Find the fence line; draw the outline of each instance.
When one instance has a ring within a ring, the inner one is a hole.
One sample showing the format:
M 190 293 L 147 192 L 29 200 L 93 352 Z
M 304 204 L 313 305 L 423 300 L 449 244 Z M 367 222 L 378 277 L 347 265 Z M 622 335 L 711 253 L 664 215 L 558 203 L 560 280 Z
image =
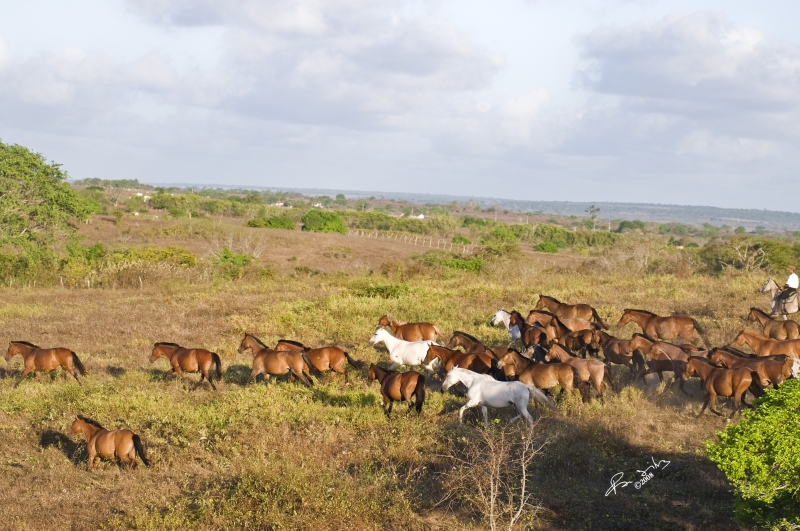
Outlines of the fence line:
M 432 236 L 418 235 L 389 231 L 370 230 L 360 229 L 349 229 L 347 235 L 351 237 L 358 237 L 368 239 L 380 239 L 422 247 L 433 249 L 433 243 L 437 243 L 435 249 L 447 251 L 459 251 L 463 254 L 475 253 L 480 249 L 481 245 L 477 243 L 465 244 L 456 244 L 450 239 L 439 236 Z

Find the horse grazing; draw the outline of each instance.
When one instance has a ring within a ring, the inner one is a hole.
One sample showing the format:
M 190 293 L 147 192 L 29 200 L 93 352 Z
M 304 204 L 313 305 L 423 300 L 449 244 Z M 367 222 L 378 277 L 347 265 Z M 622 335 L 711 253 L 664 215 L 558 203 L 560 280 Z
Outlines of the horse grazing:
M 24 369 L 19 379 L 15 384 L 15 388 L 33 371 L 37 379 L 40 379 L 40 373 L 54 371 L 60 367 L 66 372 L 70 374 L 81 384 L 76 374 L 75 368 L 82 376 L 86 376 L 86 369 L 74 351 L 64 348 L 57 348 L 43 349 L 26 341 L 11 341 L 5 356 L 6 361 L 10 361 L 15 356 L 19 354 L 23 357 Z
M 557 358 L 560 361 L 569 365 L 575 369 L 580 381 L 586 383 L 591 383 L 602 399 L 605 388 L 605 381 L 607 381 L 613 390 L 614 387 L 609 366 L 597 359 L 584 359 L 575 357 L 562 345 L 555 343 L 550 348 L 545 357 L 545 361 L 550 361 Z
M 643 334 L 635 333 L 630 344 L 631 348 L 639 350 L 644 353 L 647 369 L 644 374 L 645 380 L 647 374 L 655 372 L 663 382 L 663 372 L 668 371 L 673 372 L 673 379 L 670 388 L 678 381 L 680 390 L 688 396 L 692 396 L 684 388 L 685 380 L 681 378 L 690 355 L 686 350 L 694 345 L 685 345 L 686 349 L 677 346 L 666 342 L 657 341 Z
M 320 374 L 304 352 L 293 350 L 273 350 L 268 347 L 256 337 L 246 333 L 238 349 L 239 354 L 243 354 L 246 350 L 250 349 L 253 355 L 253 368 L 246 384 L 250 383 L 259 375 L 264 375 L 264 383 L 268 383 L 270 375 L 279 376 L 290 374 L 290 381 L 295 377 L 307 386 L 313 385 L 310 379 L 312 371 L 319 378 Z
M 542 391 L 531 385 L 527 385 L 521 382 L 500 382 L 487 375 L 479 374 L 462 368 L 453 368 L 447 375 L 442 384 L 441 391 L 443 392 L 459 382 L 467 387 L 468 402 L 459 409 L 459 421 L 463 423 L 463 414 L 466 409 L 477 406 L 481 406 L 485 426 L 488 428 L 488 416 L 487 405 L 494 408 L 507 407 L 513 405 L 517 408 L 518 415 L 512 418 L 509 423 L 513 422 L 522 416 L 532 427 L 533 419 L 527 409 L 527 404 L 531 397 L 538 403 L 554 408 L 553 402 Z
M 375 379 L 379 380 L 382 398 L 380 401 L 388 418 L 391 413 L 394 401 L 406 401 L 409 405 L 409 411 L 413 406 L 420 415 L 425 399 L 425 376 L 413 370 L 402 373 L 384 369 L 372 363 L 369 369 L 368 376 L 368 385 L 372 384 Z M 412 396 L 415 400 L 412 405 Z
M 733 346 L 741 346 L 747 343 L 758 356 L 764 356 L 776 354 L 785 354 L 793 358 L 800 358 L 800 339 L 779 341 L 768 337 L 756 331 L 747 329 L 742 329 L 730 345 Z
M 491 327 L 498 326 L 502 322 L 508 331 L 511 341 L 514 342 L 521 339 L 519 328 L 515 325 L 511 326 L 510 321 L 511 314 L 503 309 L 499 309 L 492 318 L 490 322 Z
M 629 368 L 632 378 L 635 378 L 637 374 L 641 374 L 645 369 L 645 359 L 641 352 L 633 347 L 630 340 L 625 340 L 617 338 L 608 334 L 602 330 L 597 330 L 595 333 L 596 341 L 601 347 L 606 362 L 623 365 Z
M 209 371 L 214 364 L 216 367 L 217 381 L 222 380 L 222 368 L 220 358 L 218 354 L 204 349 L 184 348 L 174 343 L 162 342 L 157 342 L 154 346 L 150 359 L 151 364 L 162 356 L 167 358 L 172 367 L 170 371 L 181 377 L 184 371 L 188 373 L 201 372 L 200 384 L 206 378 L 210 384 L 212 389 L 217 391 Z
M 146 458 L 141 440 L 138 435 L 127 429 L 110 431 L 106 430 L 97 421 L 78 415 L 73 422 L 71 429 L 73 436 L 81 432 L 87 442 L 88 460 L 87 469 L 91 470 L 96 457 L 109 460 L 119 459 L 121 463 L 127 467 L 137 468 L 136 455 L 140 458 L 145 465 L 149 467 L 150 463 Z
M 440 374 L 447 372 L 454 367 L 459 367 L 483 374 L 487 373 L 491 371 L 495 362 L 494 358 L 485 352 L 473 354 L 451 349 L 437 345 L 431 343 L 423 363 L 431 364 L 434 360 L 438 359 L 440 363 Z
M 762 389 L 758 386 L 759 376 L 748 368 L 727 369 L 716 367 L 703 358 L 693 356 L 688 359 L 684 373 L 684 380 L 696 374 L 701 378 L 706 395 L 706 400 L 698 416 L 702 415 L 707 406 L 714 413 L 721 416 L 722 413 L 715 411 L 716 396 L 734 397 L 734 408 L 729 418 L 733 417 L 741 408 L 744 399 L 744 395 L 749 388 L 756 398 L 762 394 Z
M 795 295 L 789 298 L 792 300 L 785 301 L 782 305 L 779 296 L 783 290 L 773 278 L 769 278 L 762 286 L 759 290 L 759 293 L 764 294 L 769 293 L 772 304 L 772 315 L 781 315 L 785 321 L 788 315 L 800 311 L 800 296 Z
M 770 359 L 755 357 L 738 355 L 724 349 L 714 348 L 708 359 L 713 363 L 729 369 L 736 368 L 747 368 L 758 374 L 760 385 L 765 387 L 771 384 L 774 388 L 781 384 L 792 375 L 793 363 L 794 359 L 784 355 L 776 356 L 769 356 Z
M 435 343 L 431 340 L 417 341 L 407 341 L 394 336 L 386 327 L 379 327 L 369 341 L 370 345 L 375 345 L 382 342 L 388 348 L 390 360 L 394 363 L 390 366 L 390 370 L 394 370 L 398 366 L 403 364 L 413 366 L 422 364 L 427 355 L 429 345 Z M 429 370 L 433 371 L 432 362 L 425 367 Z
M 344 375 L 345 381 L 348 381 L 348 376 L 344 368 L 345 363 L 349 363 L 354 369 L 359 370 L 363 368 L 364 363 L 352 359 L 348 353 L 337 347 L 331 346 L 316 348 L 307 347 L 297 341 L 283 340 L 278 341 L 274 350 L 279 351 L 289 351 L 304 352 L 311 363 L 319 373 L 323 373 L 327 371 Z
M 800 338 L 800 326 L 796 321 L 790 320 L 785 320 L 781 321 L 773 319 L 759 308 L 751 307 L 747 317 L 747 322 L 753 322 L 758 321 L 762 328 L 763 334 L 773 339 L 779 340 L 796 339 Z
M 574 369 L 570 366 L 561 362 L 553 363 L 540 363 L 532 361 L 515 352 L 510 352 L 497 362 L 497 367 L 501 369 L 512 368 L 517 380 L 523 383 L 534 386 L 543 390 L 548 390 L 557 386 L 561 386 L 561 392 L 569 394 L 573 391 L 574 375 Z
M 705 333 L 698 323 L 690 317 L 685 315 L 677 315 L 661 317 L 651 312 L 643 310 L 625 309 L 621 318 L 617 326 L 621 327 L 631 322 L 633 322 L 640 326 L 644 334 L 652 338 L 666 340 L 680 338 L 690 341 L 694 341 L 694 331 L 701 335 Z
M 380 319 L 378 323 L 378 327 L 388 327 L 395 336 L 406 341 L 435 341 L 437 336 L 442 334 L 437 326 L 431 323 L 423 322 L 408 323 L 397 320 L 389 314 L 385 314 Z
M 592 306 L 585 304 L 576 304 L 574 305 L 562 303 L 553 297 L 540 294 L 540 298 L 534 309 L 537 310 L 546 309 L 560 319 L 581 319 L 594 322 L 601 328 L 605 329 L 607 327 L 599 316 L 597 312 Z

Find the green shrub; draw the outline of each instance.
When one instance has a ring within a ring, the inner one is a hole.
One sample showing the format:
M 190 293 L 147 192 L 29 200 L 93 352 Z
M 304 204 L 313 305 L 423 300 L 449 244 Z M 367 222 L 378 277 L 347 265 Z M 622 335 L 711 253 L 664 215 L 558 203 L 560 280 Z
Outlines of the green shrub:
M 449 268 L 454 269 L 472 272 L 479 272 L 483 269 L 484 263 L 481 256 L 474 256 L 470 258 L 455 257 L 448 259 L 438 261 L 439 264 Z
M 618 234 L 627 230 L 643 230 L 645 227 L 645 223 L 639 220 L 635 220 L 631 221 L 626 220 L 621 222 L 617 230 Z
M 718 433 L 719 444 L 707 443 L 708 457 L 723 471 L 735 489 L 736 501 L 736 518 L 745 525 L 755 529 L 772 530 L 797 529 L 800 524 L 800 459 L 798 452 L 800 441 L 800 380 L 789 379 L 777 389 L 767 391 L 765 395 L 756 401 L 756 409 L 743 412 L 742 419 L 738 424 L 728 426 L 725 431 Z
M 410 293 L 410 289 L 407 284 L 401 283 L 403 284 L 387 284 L 383 285 L 379 284 L 367 284 L 354 287 L 354 294 L 359 297 L 380 298 L 386 299 L 397 298 L 408 295 Z
M 271 216 L 269 217 L 263 217 L 250 220 L 246 223 L 247 227 L 280 229 L 289 230 L 295 230 L 295 224 L 290 218 L 282 216 Z
M 231 251 L 228 247 L 224 247 L 214 261 L 215 273 L 221 277 L 232 281 L 243 277 L 245 268 L 251 264 L 253 260 L 252 257 L 246 254 L 238 254 Z
M 547 241 L 537 244 L 534 248 L 534 250 L 540 252 L 552 253 L 556 253 L 560 250 L 557 244 L 551 241 Z
M 465 245 L 471 244 L 471 241 L 467 238 L 463 236 L 459 235 L 452 238 L 452 243 L 456 244 Z
M 326 233 L 335 232 L 346 234 L 347 232 L 342 217 L 335 212 L 322 211 L 316 209 L 310 211 L 304 215 L 301 219 L 303 223 L 303 231 L 309 231 Z

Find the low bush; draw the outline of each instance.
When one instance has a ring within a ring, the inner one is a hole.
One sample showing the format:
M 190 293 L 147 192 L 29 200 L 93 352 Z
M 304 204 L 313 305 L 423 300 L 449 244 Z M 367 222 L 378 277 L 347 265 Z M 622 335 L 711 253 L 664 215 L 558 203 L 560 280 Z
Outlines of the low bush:
M 334 212 L 324 211 L 315 209 L 310 211 L 303 216 L 301 220 L 303 224 L 303 231 L 309 231 L 327 233 L 336 232 L 346 234 L 347 232 L 342 218 L 338 213 Z
M 555 243 L 551 241 L 548 241 L 537 244 L 534 248 L 534 250 L 540 252 L 553 253 L 557 253 L 559 250 L 559 246 Z
M 468 238 L 467 238 L 463 236 L 459 235 L 454 237 L 451 240 L 453 244 L 467 245 L 472 243 L 471 242 Z
M 380 298 L 386 299 L 397 298 L 408 295 L 410 293 L 410 289 L 408 285 L 404 283 L 398 284 L 371 284 L 356 285 L 353 289 L 354 294 L 359 297 Z
M 295 230 L 295 224 L 290 218 L 282 216 L 271 216 L 269 217 L 263 217 L 250 220 L 246 223 L 246 226 L 257 228 L 268 228 L 290 230 Z

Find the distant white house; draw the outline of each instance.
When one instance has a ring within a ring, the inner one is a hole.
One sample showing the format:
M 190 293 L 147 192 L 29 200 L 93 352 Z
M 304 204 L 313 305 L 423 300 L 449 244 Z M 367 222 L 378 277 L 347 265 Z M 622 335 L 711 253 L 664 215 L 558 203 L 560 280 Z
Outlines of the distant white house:
M 419 219 L 423 219 L 426 217 L 422 214 L 417 215 L 419 216 L 413 216 L 411 217 L 415 217 Z
M 271 205 L 274 206 L 286 208 L 292 208 L 292 206 L 285 202 L 277 202 Z
M 320 203 L 314 203 L 312 206 L 316 208 L 324 208 L 324 205 Z

